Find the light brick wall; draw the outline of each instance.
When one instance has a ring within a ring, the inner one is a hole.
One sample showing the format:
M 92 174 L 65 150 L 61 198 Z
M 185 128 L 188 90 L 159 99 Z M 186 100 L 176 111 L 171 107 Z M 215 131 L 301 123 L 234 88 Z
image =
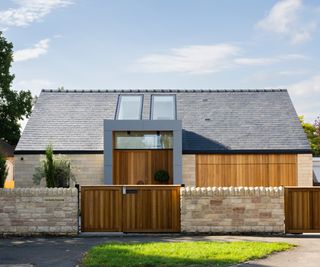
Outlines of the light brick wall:
M 71 161 L 71 165 L 76 178 L 77 182 L 82 185 L 98 185 L 104 183 L 103 166 L 103 154 L 70 154 L 62 156 Z M 36 167 L 40 166 L 40 160 L 44 158 L 44 155 L 37 154 L 33 155 L 29 154 L 25 154 L 23 155 L 16 155 L 15 158 L 14 175 L 15 183 L 15 187 L 35 187 L 32 180 L 33 175 Z
M 313 186 L 313 175 L 312 164 L 313 166 L 312 159 L 312 154 L 298 154 L 297 156 L 298 176 L 298 186 Z
M 242 232 L 269 232 L 280 233 L 284 232 L 284 191 L 282 187 L 268 188 L 245 188 L 241 187 L 217 188 L 193 188 L 187 187 L 181 189 L 181 230 L 184 232 L 229 233 Z
M 40 234 L 68 234 L 72 235 L 77 234 L 77 218 L 78 214 L 77 210 L 78 206 L 77 189 L 73 188 L 68 189 L 60 188 L 21 188 L 19 189 L 0 189 L 0 235 L 9 234 L 21 235 Z
M 195 186 L 196 182 L 196 159 L 196 155 L 192 155 L 186 154 L 187 155 L 182 155 L 182 171 L 183 183 L 187 186 Z

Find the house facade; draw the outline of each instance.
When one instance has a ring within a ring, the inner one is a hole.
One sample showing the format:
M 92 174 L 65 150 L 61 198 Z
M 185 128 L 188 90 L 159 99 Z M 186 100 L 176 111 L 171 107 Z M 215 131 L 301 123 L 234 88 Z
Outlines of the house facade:
M 190 186 L 312 186 L 312 157 L 310 147 L 289 96 L 287 90 L 113 90 L 81 91 L 77 90 L 67 91 L 43 90 L 37 102 L 15 151 L 15 167 L 14 174 L 16 187 L 33 187 L 32 176 L 41 159 L 47 146 L 51 144 L 56 154 L 62 154 L 71 161 L 77 182 L 83 185 L 114 184 L 156 184 L 154 177 L 159 170 L 165 170 L 169 175 L 168 184 L 183 184 Z

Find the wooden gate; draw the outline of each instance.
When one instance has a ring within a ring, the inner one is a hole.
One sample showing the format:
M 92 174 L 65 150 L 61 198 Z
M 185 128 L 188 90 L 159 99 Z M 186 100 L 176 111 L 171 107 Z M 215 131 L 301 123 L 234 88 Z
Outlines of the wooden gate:
M 81 230 L 84 232 L 88 231 L 95 232 L 180 232 L 180 186 L 170 185 L 155 185 L 119 186 L 115 185 L 113 186 L 81 186 Z
M 320 232 L 320 187 L 285 187 L 285 229 L 286 233 L 313 233 Z

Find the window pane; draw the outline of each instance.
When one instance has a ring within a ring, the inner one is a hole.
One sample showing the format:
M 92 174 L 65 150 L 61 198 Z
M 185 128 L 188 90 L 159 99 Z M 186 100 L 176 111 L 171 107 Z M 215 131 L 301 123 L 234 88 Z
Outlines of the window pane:
M 115 132 L 115 149 L 172 149 L 173 136 L 172 132 L 141 132 L 131 131 L 129 132 Z
M 175 120 L 176 118 L 175 96 L 171 95 L 172 96 L 152 96 L 153 101 L 152 102 L 152 119 L 155 120 Z
M 136 95 L 128 96 L 120 95 L 119 99 L 117 117 L 118 120 L 137 120 L 141 119 L 142 103 L 142 96 L 140 95 Z

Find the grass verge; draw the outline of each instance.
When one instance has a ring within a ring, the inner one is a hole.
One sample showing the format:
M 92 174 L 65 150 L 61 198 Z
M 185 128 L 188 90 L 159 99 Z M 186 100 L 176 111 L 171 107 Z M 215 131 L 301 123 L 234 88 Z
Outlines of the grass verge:
M 83 260 L 84 267 L 103 266 L 149 266 L 215 266 L 226 266 L 244 262 L 250 260 L 262 258 L 272 253 L 287 250 L 295 246 L 287 243 L 251 242 L 238 241 L 240 242 L 171 242 L 135 243 L 123 243 L 117 242 L 100 245 L 91 248 L 88 252 Z

